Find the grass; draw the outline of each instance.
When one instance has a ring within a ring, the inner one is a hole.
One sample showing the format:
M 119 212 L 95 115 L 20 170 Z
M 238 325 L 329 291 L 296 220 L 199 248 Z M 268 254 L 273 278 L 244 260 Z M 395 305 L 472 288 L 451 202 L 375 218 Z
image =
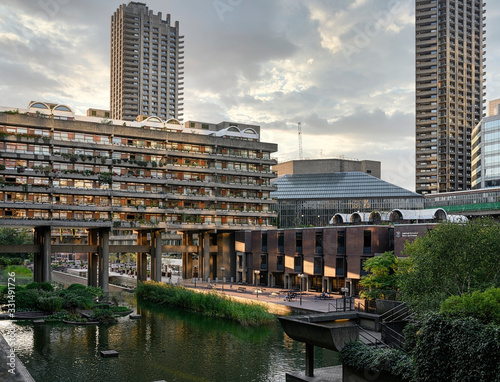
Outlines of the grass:
M 255 303 L 249 304 L 234 301 L 227 297 L 219 295 L 215 292 L 206 293 L 200 293 L 189 290 L 181 286 L 160 283 L 151 281 L 138 284 L 136 291 L 136 295 L 138 299 L 162 306 L 169 306 L 173 305 L 197 312 L 209 316 L 235 321 L 245 326 L 256 326 L 270 323 L 275 321 L 274 315 L 270 314 L 264 306 Z

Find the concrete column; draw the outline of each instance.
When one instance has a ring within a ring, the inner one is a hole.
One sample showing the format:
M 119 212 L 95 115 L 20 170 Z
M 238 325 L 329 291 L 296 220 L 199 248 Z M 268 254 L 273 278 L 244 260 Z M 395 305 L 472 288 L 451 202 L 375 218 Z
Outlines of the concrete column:
M 217 239 L 218 248 L 217 259 L 217 264 L 216 275 L 222 280 L 222 272 L 220 268 L 223 267 L 226 269 L 225 274 L 227 276 L 232 276 L 231 261 L 230 262 L 231 254 L 231 238 L 230 233 L 219 233 Z
M 109 294 L 109 239 L 110 233 L 109 229 L 100 229 L 99 232 L 99 287 L 102 288 L 105 294 Z
M 199 273 L 201 274 L 203 279 L 206 280 L 210 277 L 210 236 L 208 232 L 204 232 L 206 233 L 203 233 L 203 254 L 202 259 L 203 269 L 203 273 Z
M 42 282 L 51 282 L 51 227 L 44 227 L 43 234 L 43 240 L 42 261 L 43 265 L 42 270 L 43 268 L 42 275 Z
M 137 253 L 137 278 L 138 282 L 142 282 L 147 281 L 147 254 L 143 253 Z M 147 233 L 143 231 L 138 231 L 137 236 L 138 245 L 147 245 Z
M 184 279 L 190 279 L 193 271 L 192 269 L 193 265 L 192 258 L 192 254 L 188 252 L 183 252 L 182 257 L 182 278 Z M 184 232 L 183 235 L 183 245 L 188 246 L 193 244 L 193 240 L 192 233 L 188 232 Z
M 312 345 L 307 343 L 305 344 L 306 348 L 306 368 L 305 373 L 306 377 L 314 377 L 314 345 Z
M 87 285 L 89 286 L 96 287 L 98 286 L 97 269 L 98 258 L 97 254 L 93 253 L 87 253 Z M 91 245 L 98 245 L 98 234 L 97 230 L 91 229 L 87 230 L 88 244 Z
M 34 237 L 34 244 L 40 247 L 40 251 L 34 254 L 34 281 L 39 283 L 42 282 L 42 278 L 43 270 L 42 272 L 43 264 L 42 260 L 43 256 L 43 231 L 39 228 L 35 228 Z
M 157 231 L 152 234 L 152 242 L 151 265 L 151 279 L 158 282 L 161 282 L 162 268 L 162 246 L 161 231 Z
M 248 270 L 247 263 L 247 254 L 248 253 L 244 252 L 242 254 L 242 281 L 243 283 L 247 283 L 247 274 Z

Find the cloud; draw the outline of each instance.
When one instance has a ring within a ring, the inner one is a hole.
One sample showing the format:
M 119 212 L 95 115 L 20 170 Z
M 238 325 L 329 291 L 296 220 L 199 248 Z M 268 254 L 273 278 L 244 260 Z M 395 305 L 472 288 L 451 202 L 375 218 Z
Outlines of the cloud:
M 215 1 L 191 0 L 169 2 L 150 0 L 147 5 L 155 12 L 170 13 L 173 21 L 179 21 L 181 32 L 185 37 L 185 119 L 215 122 L 225 120 L 262 125 L 262 140 L 279 143 L 279 161 L 298 157 L 297 122 L 302 122 L 304 155 L 308 157 L 342 156 L 382 161 L 383 176 L 398 185 L 414 190 L 414 105 L 415 101 L 414 2 L 410 0 L 385 1 L 373 0 L 339 1 L 309 0 L 219 0 Z M 0 14 L 7 16 L 0 20 L 0 100 L 2 106 L 25 107 L 30 100 L 38 99 L 70 104 L 82 115 L 88 107 L 109 108 L 110 17 L 123 1 L 78 0 L 5 0 L 0 5 Z M 495 37 L 500 31 L 500 7 L 492 3 L 487 8 L 488 95 L 500 97 L 500 87 L 497 83 L 500 43 Z

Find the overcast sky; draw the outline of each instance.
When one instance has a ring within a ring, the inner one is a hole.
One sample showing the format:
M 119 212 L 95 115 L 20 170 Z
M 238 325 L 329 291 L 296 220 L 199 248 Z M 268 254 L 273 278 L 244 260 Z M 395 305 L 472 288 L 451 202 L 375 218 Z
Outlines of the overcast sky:
M 308 158 L 342 157 L 382 161 L 382 179 L 411 190 L 415 190 L 414 179 L 414 107 L 415 97 L 414 74 L 414 0 L 143 0 L 153 12 L 171 13 L 173 21 L 179 21 L 185 40 L 185 119 L 218 123 L 224 120 L 261 125 L 262 141 L 279 143 L 277 159 L 281 161 L 299 158 L 297 123 L 302 122 L 303 157 Z M 48 101 L 68 104 L 83 116 L 89 107 L 109 109 L 110 18 L 122 1 L 110 0 L 3 0 L 0 4 L 0 106 L 26 108 L 31 100 Z M 500 60 L 499 55 L 500 3 L 487 2 L 487 99 L 500 98 L 499 72 Z

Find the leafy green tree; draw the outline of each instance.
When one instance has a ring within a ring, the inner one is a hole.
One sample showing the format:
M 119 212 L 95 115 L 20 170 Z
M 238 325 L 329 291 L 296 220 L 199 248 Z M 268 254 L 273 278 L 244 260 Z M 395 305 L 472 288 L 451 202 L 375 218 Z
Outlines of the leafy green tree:
M 0 228 L 0 245 L 14 245 L 33 244 L 33 235 L 31 231 L 27 229 L 5 228 Z M 26 253 L 24 254 L 3 254 L 6 258 L 3 262 L 10 263 L 9 258 L 18 258 L 20 257 L 24 259 L 29 258 L 31 254 Z
M 445 300 L 441 305 L 441 309 L 440 313 L 457 318 L 463 318 L 472 317 L 484 324 L 492 323 L 496 325 L 500 325 L 500 288 L 494 288 L 492 287 L 483 292 L 477 291 L 470 294 L 464 294 L 461 296 L 452 296 Z
M 364 288 L 360 293 L 360 297 L 366 299 L 395 299 L 398 290 L 396 271 L 398 267 L 398 259 L 391 251 L 368 259 L 364 262 L 363 269 L 369 273 L 369 274 L 361 278 L 360 285 Z
M 500 287 L 500 225 L 491 219 L 478 219 L 464 223 L 444 223 L 439 225 L 424 236 L 418 238 L 411 243 L 406 244 L 404 254 L 409 257 L 399 263 L 398 272 L 398 280 L 402 298 L 406 302 L 417 311 L 439 310 L 441 302 L 454 295 L 460 296 L 471 293 L 477 290 L 483 291 L 489 287 Z

